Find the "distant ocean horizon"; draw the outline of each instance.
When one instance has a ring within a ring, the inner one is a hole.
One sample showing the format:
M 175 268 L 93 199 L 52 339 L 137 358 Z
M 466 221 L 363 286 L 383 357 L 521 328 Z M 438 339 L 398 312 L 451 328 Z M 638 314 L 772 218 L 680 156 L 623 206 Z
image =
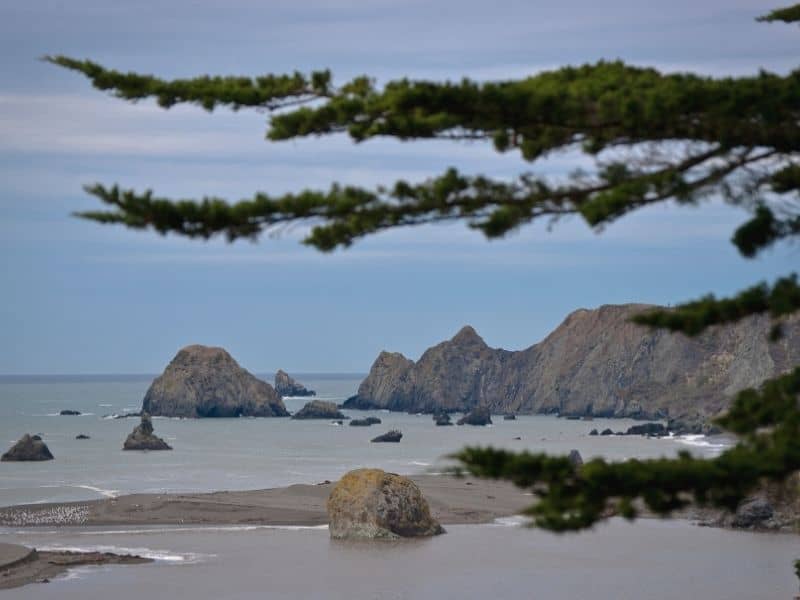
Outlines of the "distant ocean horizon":
M 157 377 L 162 373 L 45 373 L 41 374 L 0 374 L 0 383 L 59 383 L 126 382 L 151 380 Z M 368 373 L 350 372 L 325 372 L 319 371 L 297 372 L 289 371 L 290 375 L 297 380 L 308 379 L 343 380 L 365 378 Z M 272 372 L 264 371 L 252 373 L 257 377 L 266 380 L 272 380 L 278 369 Z

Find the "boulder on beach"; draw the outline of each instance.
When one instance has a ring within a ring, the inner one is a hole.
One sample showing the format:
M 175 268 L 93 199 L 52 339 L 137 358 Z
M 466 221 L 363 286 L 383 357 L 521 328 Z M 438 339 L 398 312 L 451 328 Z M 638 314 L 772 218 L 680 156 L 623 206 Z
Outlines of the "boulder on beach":
M 492 423 L 489 407 L 475 407 L 461 418 L 457 421 L 457 425 L 463 425 L 484 426 Z
M 295 419 L 321 419 L 342 420 L 350 418 L 340 412 L 337 405 L 333 402 L 318 400 L 314 400 L 307 403 L 296 413 L 290 418 Z
M 436 426 L 449 426 L 453 425 L 450 415 L 447 413 L 441 413 L 437 414 L 434 414 L 434 421 Z
M 172 448 L 161 438 L 153 434 L 153 425 L 149 414 L 143 411 L 140 424 L 136 426 L 131 434 L 127 438 L 124 443 L 123 450 L 172 450 Z
M 282 397 L 296 397 L 315 396 L 316 392 L 308 389 L 290 376 L 284 370 L 278 370 L 275 376 L 275 391 Z
M 350 426 L 370 426 L 376 424 L 381 424 L 382 422 L 380 418 L 370 416 L 362 419 L 354 419 L 349 422 Z
M 39 435 L 35 435 L 25 434 L 5 453 L 0 457 L 0 461 L 6 462 L 21 461 L 41 461 L 52 460 L 54 457 L 47 446 Z
M 59 414 L 62 416 L 79 416 L 82 414 L 80 411 L 68 409 L 64 409 L 66 410 L 61 410 Z
M 408 478 L 376 469 L 358 469 L 347 473 L 335 484 L 327 501 L 330 537 L 336 539 L 392 539 L 438 535 L 445 532 L 443 528 L 431 515 L 429 506 L 418 486 Z
M 244 369 L 222 348 L 193 345 L 181 349 L 161 375 L 153 381 L 145 396 L 142 407 L 143 411 L 155 416 L 184 417 L 190 418 L 251 416 L 258 417 L 277 417 L 288 416 L 288 412 L 279 396 L 269 384 L 258 379 Z
M 400 442 L 403 435 L 399 430 L 391 430 L 386 433 L 376 437 L 371 440 L 372 443 L 389 442 L 395 443 Z

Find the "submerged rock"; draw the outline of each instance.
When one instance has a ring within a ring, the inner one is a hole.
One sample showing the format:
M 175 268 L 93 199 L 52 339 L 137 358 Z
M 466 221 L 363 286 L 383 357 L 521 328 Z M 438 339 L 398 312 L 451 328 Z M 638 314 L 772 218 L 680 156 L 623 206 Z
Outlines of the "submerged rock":
M 358 469 L 345 474 L 332 490 L 327 502 L 330 537 L 336 539 L 395 539 L 403 537 L 416 537 L 437 535 L 445 532 L 441 525 L 431 516 L 429 506 L 417 485 L 408 478 L 375 469 Z
M 457 425 L 463 425 L 484 426 L 492 423 L 489 407 L 475 407 L 460 419 L 457 421 Z
M 381 424 L 382 422 L 380 418 L 370 416 L 363 419 L 354 419 L 349 422 L 350 426 L 370 426 L 376 424 Z
M 505 414 L 503 417 L 504 420 L 516 420 L 516 415 L 512 413 L 510 414 Z
M 300 420 L 305 419 L 319 419 L 342 420 L 349 418 L 339 411 L 338 407 L 335 403 L 321 400 L 314 400 L 305 404 L 301 410 L 294 414 L 291 418 Z
M 374 443 L 383 442 L 400 442 L 403 435 L 399 430 L 391 430 L 386 433 L 376 437 L 370 441 Z
M 52 460 L 54 457 L 47 446 L 39 435 L 34 435 L 26 434 L 0 457 L 0 461 L 6 462 L 21 461 L 41 461 Z
M 278 370 L 275 376 L 275 391 L 282 397 L 296 397 L 315 396 L 316 392 L 308 389 L 303 385 L 291 377 L 284 370 Z
M 153 434 L 153 425 L 150 417 L 146 412 L 141 415 L 141 422 L 126 439 L 124 443 L 123 450 L 172 450 L 172 448 L 161 438 Z
M 66 410 L 61 410 L 59 414 L 62 416 L 80 416 L 82 413 L 79 411 L 75 410 L 65 409 Z
M 147 392 L 143 402 L 143 411 L 155 416 L 199 418 L 204 417 L 237 417 L 242 416 L 273 417 L 288 416 L 288 412 L 279 396 L 269 384 L 258 379 L 237 364 L 230 354 L 221 348 L 193 345 L 181 349 L 160 377 L 154 380 Z
M 78 434 L 75 439 L 78 440 L 85 440 L 90 439 L 90 436 L 89 436 L 85 434 Z

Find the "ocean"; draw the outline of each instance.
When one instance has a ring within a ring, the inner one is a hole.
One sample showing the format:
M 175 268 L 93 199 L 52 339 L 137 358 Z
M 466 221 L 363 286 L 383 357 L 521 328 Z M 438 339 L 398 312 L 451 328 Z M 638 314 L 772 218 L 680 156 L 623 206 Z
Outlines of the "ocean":
M 711 530 L 680 521 L 642 520 L 632 524 L 615 519 L 591 532 L 561 536 L 524 528 L 516 518 L 489 525 L 450 526 L 447 536 L 389 544 L 346 544 L 330 541 L 325 529 L 248 527 L 0 529 L 0 542 L 26 543 L 37 547 L 130 550 L 157 558 L 153 565 L 80 568 L 50 583 L 1 592 L 0 598 L 116 598 L 163 597 L 168 589 L 197 598 L 586 598 L 788 598 L 797 586 L 790 563 L 800 552 L 797 536 Z M 490 427 L 435 427 L 429 415 L 351 411 L 350 416 L 377 415 L 384 423 L 368 428 L 341 426 L 325 421 L 250 418 L 194 420 L 154 418 L 155 431 L 175 448 L 170 452 L 122 452 L 122 443 L 139 419 L 113 419 L 114 414 L 137 410 L 152 377 L 144 376 L 0 378 L 0 447 L 9 447 L 24 433 L 40 433 L 56 459 L 40 463 L 0 463 L 0 505 L 92 499 L 136 492 L 190 492 L 255 489 L 336 479 L 351 468 L 370 466 L 404 474 L 439 472 L 450 463 L 446 457 L 466 444 L 559 453 L 578 448 L 585 460 L 598 455 L 614 460 L 675 455 L 680 449 L 711 457 L 732 443 L 729 438 L 692 436 L 666 439 L 588 436 L 590 428 L 624 430 L 635 421 L 598 419 L 590 422 L 559 419 L 552 416 L 520 416 L 514 421 L 495 420 Z M 360 375 L 300 375 L 296 377 L 324 399 L 340 402 L 357 390 Z M 369 439 L 391 428 L 401 429 L 404 436 L 400 444 L 370 444 Z M 289 411 L 298 410 L 308 398 L 285 399 Z M 62 409 L 81 410 L 82 416 L 59 416 Z M 90 440 L 74 439 L 83 432 Z

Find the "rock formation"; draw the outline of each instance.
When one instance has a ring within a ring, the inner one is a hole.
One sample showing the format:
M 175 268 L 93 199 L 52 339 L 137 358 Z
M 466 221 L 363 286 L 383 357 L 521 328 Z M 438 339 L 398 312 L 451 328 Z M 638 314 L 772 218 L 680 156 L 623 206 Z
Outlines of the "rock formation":
M 81 412 L 76 410 L 66 409 L 62 410 L 58 413 L 62 416 L 80 416 Z
M 142 413 L 140 424 L 136 426 L 131 434 L 127 438 L 124 443 L 123 450 L 172 450 L 172 448 L 161 438 L 153 434 L 153 426 L 150 416 L 145 412 Z
M 298 382 L 291 377 L 283 370 L 278 370 L 275 376 L 275 391 L 282 397 L 298 397 L 315 396 L 316 392 L 308 389 L 303 385 Z
M 581 467 L 584 463 L 583 459 L 580 453 L 577 449 L 573 449 L 569 451 L 568 460 L 576 467 Z
M 639 435 L 659 437 L 668 435 L 668 430 L 662 423 L 645 423 L 644 424 L 636 425 L 628 428 L 624 435 Z
M 90 439 L 90 436 L 89 436 L 85 434 L 78 434 L 75 439 L 78 440 L 85 440 Z
M 726 407 L 735 391 L 755 385 L 800 363 L 800 316 L 787 319 L 782 340 L 769 344 L 770 318 L 758 315 L 727 327 L 716 327 L 696 338 L 634 325 L 630 320 L 633 315 L 651 307 L 644 305 L 622 305 L 575 311 L 542 342 L 517 352 L 490 348 L 471 327 L 464 327 L 454 338 L 428 349 L 416 363 L 396 353 L 381 352 L 356 394 L 345 403 L 344 408 L 385 409 L 411 412 L 468 411 L 476 406 L 485 406 L 495 413 L 551 413 L 566 416 L 630 417 L 646 419 L 676 418 L 696 411 L 703 419 Z
M 490 412 L 487 407 L 475 407 L 460 419 L 457 421 L 457 425 L 464 425 L 483 426 L 492 424 Z
M 184 417 L 237 417 L 241 416 L 272 417 L 288 416 L 288 412 L 279 396 L 269 384 L 258 379 L 238 365 L 224 349 L 197 345 L 182 348 L 168 366 L 163 374 L 154 380 L 146 394 L 143 403 L 143 411 L 155 416 Z
M 431 536 L 444 533 L 444 528 L 431 516 L 428 504 L 417 485 L 408 478 L 375 469 L 359 469 L 348 473 L 334 486 L 327 502 L 330 537 L 336 539 L 395 539 L 403 537 Z
M 400 442 L 402 438 L 403 434 L 398 430 L 391 430 L 386 433 L 376 437 L 371 440 L 371 442 L 376 443 L 386 442 L 395 443 Z
M 305 404 L 301 410 L 291 416 L 292 419 L 322 419 L 343 420 L 348 418 L 339 411 L 338 407 L 335 403 L 321 400 L 314 400 Z
M 41 461 L 52 460 L 54 457 L 47 446 L 39 435 L 34 435 L 26 434 L 5 453 L 0 457 L 0 461 L 4 462 L 23 461 Z
M 350 426 L 370 426 L 376 424 L 381 424 L 382 422 L 380 418 L 370 416 L 363 419 L 354 419 L 349 422 Z
M 434 421 L 436 426 L 452 426 L 453 424 L 450 417 L 449 413 L 443 413 L 434 414 Z

